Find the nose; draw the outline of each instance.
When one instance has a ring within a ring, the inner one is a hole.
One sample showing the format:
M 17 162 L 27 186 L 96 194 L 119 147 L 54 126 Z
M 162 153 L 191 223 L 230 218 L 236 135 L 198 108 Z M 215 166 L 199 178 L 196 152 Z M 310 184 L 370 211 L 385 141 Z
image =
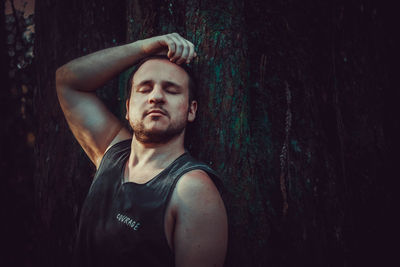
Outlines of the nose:
M 165 102 L 163 89 L 162 88 L 161 86 L 156 84 L 157 85 L 154 85 L 153 89 L 150 94 L 149 97 L 149 103 L 152 104 L 163 103 Z

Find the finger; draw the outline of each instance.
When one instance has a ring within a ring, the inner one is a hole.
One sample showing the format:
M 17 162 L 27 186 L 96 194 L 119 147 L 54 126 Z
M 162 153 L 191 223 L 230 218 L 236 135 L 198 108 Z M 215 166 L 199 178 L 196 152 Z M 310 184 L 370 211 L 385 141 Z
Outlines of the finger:
M 169 51 L 167 47 L 166 49 L 164 49 L 161 51 L 156 53 L 155 55 L 166 56 L 167 56 L 167 55 Z
M 190 42 L 181 36 L 177 33 L 174 33 L 174 37 L 176 37 L 183 45 L 182 50 L 182 54 L 180 59 L 179 57 L 176 61 L 177 64 L 181 64 L 187 61 L 190 55 L 190 46 L 191 42 Z
M 176 52 L 176 48 L 175 41 L 168 35 L 166 35 L 165 41 L 168 47 L 168 51 L 167 56 L 171 59 L 175 53 Z
M 190 42 L 189 43 L 189 51 L 190 49 L 188 60 L 187 58 L 186 64 L 189 64 L 194 57 L 196 53 L 195 53 L 194 49 L 194 45 Z
M 170 60 L 172 61 L 170 62 L 174 62 L 179 59 L 182 55 L 184 45 L 183 44 L 179 38 L 172 34 L 169 37 L 174 41 L 176 49 L 174 54 Z
M 181 58 L 177 60 L 176 64 L 181 64 L 185 62 L 187 62 L 188 59 L 190 54 L 190 46 L 188 41 L 184 39 L 181 41 L 185 44 L 184 45 Z

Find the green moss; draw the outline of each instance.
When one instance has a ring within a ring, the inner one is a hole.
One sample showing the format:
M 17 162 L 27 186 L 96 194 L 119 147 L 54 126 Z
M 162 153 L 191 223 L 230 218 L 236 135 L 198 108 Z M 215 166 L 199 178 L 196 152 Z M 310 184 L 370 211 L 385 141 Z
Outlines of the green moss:
M 301 148 L 299 147 L 298 142 L 297 140 L 291 140 L 291 144 L 293 148 L 294 151 L 297 152 L 301 152 Z

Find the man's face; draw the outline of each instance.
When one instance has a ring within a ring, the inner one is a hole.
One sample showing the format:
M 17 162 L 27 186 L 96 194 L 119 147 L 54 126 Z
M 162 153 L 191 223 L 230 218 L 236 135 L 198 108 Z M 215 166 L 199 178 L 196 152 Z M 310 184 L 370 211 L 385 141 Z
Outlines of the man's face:
M 189 78 L 186 72 L 176 64 L 163 59 L 151 59 L 142 64 L 133 77 L 133 85 L 130 98 L 126 102 L 127 110 L 126 119 L 128 120 L 134 132 L 136 139 L 144 143 L 164 143 L 177 136 L 183 133 L 187 123 L 195 119 L 197 104 L 194 100 L 189 106 L 188 99 L 189 95 L 188 86 L 188 82 Z

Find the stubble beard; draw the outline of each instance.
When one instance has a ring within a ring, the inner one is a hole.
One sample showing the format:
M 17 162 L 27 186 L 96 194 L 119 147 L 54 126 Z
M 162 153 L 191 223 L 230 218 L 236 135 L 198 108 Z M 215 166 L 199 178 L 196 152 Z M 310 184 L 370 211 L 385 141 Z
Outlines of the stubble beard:
M 149 144 L 164 144 L 168 142 L 183 132 L 186 126 L 186 120 L 175 124 L 171 123 L 166 130 L 156 130 L 146 129 L 146 128 L 142 119 L 141 121 L 133 122 L 131 126 L 133 130 L 136 140 L 142 143 Z

